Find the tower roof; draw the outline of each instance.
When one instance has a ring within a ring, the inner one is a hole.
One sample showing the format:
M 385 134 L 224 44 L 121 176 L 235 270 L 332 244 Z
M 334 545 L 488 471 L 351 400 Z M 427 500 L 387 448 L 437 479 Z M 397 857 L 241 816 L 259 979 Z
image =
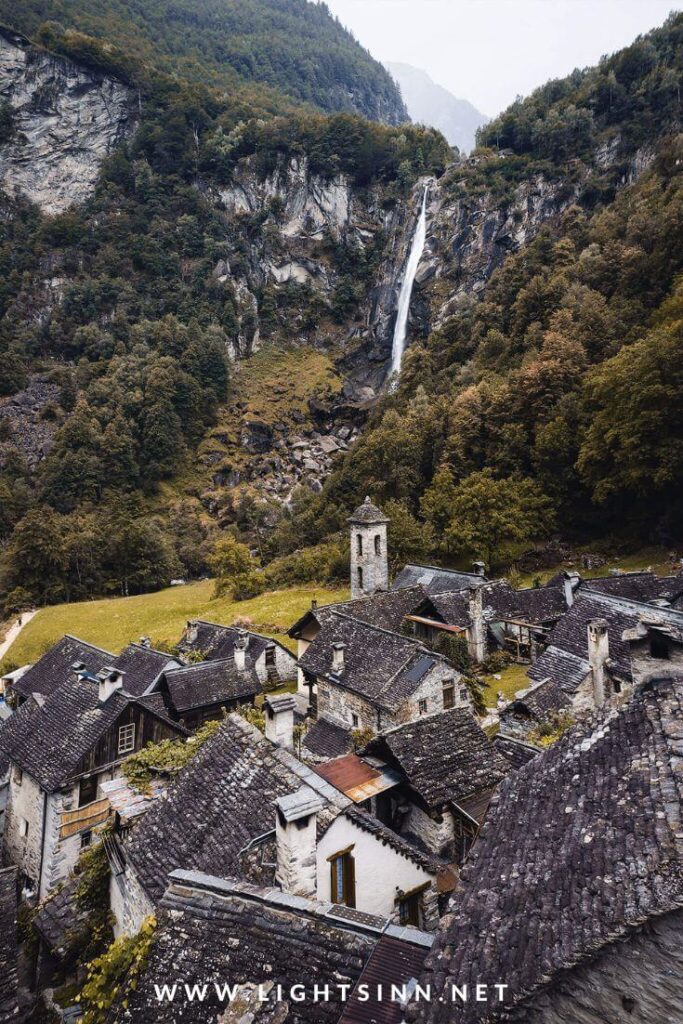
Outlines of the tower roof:
M 357 507 L 347 521 L 352 524 L 370 525 L 375 524 L 386 524 L 391 520 L 376 506 L 371 502 L 369 496 L 366 496 L 363 504 Z

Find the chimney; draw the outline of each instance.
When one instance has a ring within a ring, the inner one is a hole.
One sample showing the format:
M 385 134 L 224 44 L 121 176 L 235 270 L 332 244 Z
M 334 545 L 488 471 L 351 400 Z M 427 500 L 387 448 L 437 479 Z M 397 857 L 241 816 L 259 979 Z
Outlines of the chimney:
M 293 696 L 288 694 L 281 696 L 272 696 L 266 697 L 264 702 L 265 714 L 265 732 L 266 738 L 276 745 L 289 749 L 293 749 L 294 723 L 294 713 L 296 702 Z
M 574 595 L 576 590 L 581 582 L 581 578 L 579 573 L 575 571 L 566 571 L 563 573 L 564 579 L 564 594 L 566 603 L 568 608 L 572 607 L 574 600 Z
M 605 619 L 594 619 L 589 622 L 587 627 L 588 647 L 588 659 L 592 677 L 594 701 L 596 707 L 601 706 L 605 701 L 605 668 L 609 658 L 609 643 L 608 624 Z
M 276 880 L 283 890 L 291 894 L 315 899 L 317 888 L 316 853 L 317 836 L 316 832 L 317 814 L 326 804 L 313 789 L 304 785 L 297 791 L 276 800 L 276 833 L 277 859 Z
M 183 638 L 186 643 L 193 643 L 196 641 L 198 634 L 198 620 L 188 620 Z
M 235 665 L 238 672 L 245 672 L 246 664 L 246 654 L 249 642 L 249 636 L 246 631 L 240 630 L 235 640 L 234 647 L 234 655 Z
M 479 664 L 485 660 L 487 652 L 487 631 L 483 611 L 483 587 L 472 587 L 469 591 L 469 612 L 470 624 L 468 632 L 468 646 L 470 657 Z
M 345 654 L 346 644 L 342 642 L 334 642 L 332 645 L 332 672 L 335 674 L 339 674 L 344 670 L 345 660 Z
M 472 567 L 474 574 L 478 576 L 485 577 L 486 566 L 483 561 L 476 561 L 472 563 Z
M 142 636 L 139 641 L 139 645 L 146 648 L 151 648 L 151 641 L 150 637 L 146 636 Z
M 96 676 L 99 686 L 99 703 L 106 703 L 113 693 L 123 688 L 123 677 L 125 673 L 120 670 L 110 666 L 105 666 Z
M 316 611 L 318 606 L 318 602 L 316 598 L 312 598 L 311 601 L 311 611 L 315 612 Z

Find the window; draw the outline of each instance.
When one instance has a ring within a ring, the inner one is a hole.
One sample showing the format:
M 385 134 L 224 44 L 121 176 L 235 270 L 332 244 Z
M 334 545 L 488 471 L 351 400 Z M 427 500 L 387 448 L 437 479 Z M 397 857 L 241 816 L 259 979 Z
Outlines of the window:
M 427 699 L 420 699 L 418 705 L 419 714 L 422 715 L 427 712 Z
M 25 818 L 21 817 L 19 819 L 19 833 L 20 837 L 27 837 L 29 830 L 29 823 Z
M 359 725 L 359 719 L 357 714 L 352 714 L 351 717 L 353 729 L 357 729 Z
M 79 793 L 78 808 L 83 807 L 95 801 L 97 797 L 98 783 L 97 775 L 94 775 L 87 778 L 81 779 L 79 785 Z
M 352 908 L 356 906 L 355 887 L 355 862 L 350 850 L 335 855 L 330 858 L 331 876 L 331 898 L 333 903 L 342 904 Z
M 358 584 L 361 589 L 363 588 L 363 571 L 362 567 L 358 567 L 357 572 Z
M 375 555 L 381 555 L 381 540 L 380 535 L 375 535 L 374 540 L 374 547 Z
M 461 688 L 459 692 L 460 698 L 461 701 L 466 702 L 469 700 L 469 692 L 467 688 Z
M 455 688 L 453 680 L 450 679 L 443 682 L 443 705 L 444 709 L 452 709 L 455 705 Z
M 119 727 L 118 738 L 118 754 L 120 755 L 132 752 L 135 748 L 135 723 Z
M 669 660 L 670 656 L 669 651 L 668 644 L 665 638 L 654 633 L 650 637 L 650 653 L 652 657 L 658 659 Z
M 275 646 L 271 647 L 267 647 L 265 651 L 265 665 L 268 667 L 274 667 L 276 663 L 276 657 Z
M 23 779 L 23 770 L 17 765 L 15 765 L 13 771 L 13 781 L 17 786 L 21 786 Z
M 89 830 L 82 833 L 80 837 L 80 845 L 81 849 L 87 848 L 91 845 L 92 839 L 92 832 Z
M 419 893 L 416 893 L 399 900 L 399 920 L 400 924 L 406 926 L 421 927 L 421 897 Z
M 363 552 L 363 539 L 360 533 L 357 536 L 357 554 L 362 556 Z
M 616 695 L 617 694 L 621 693 L 622 685 L 621 687 L 621 682 L 614 680 L 613 683 L 613 691 Z

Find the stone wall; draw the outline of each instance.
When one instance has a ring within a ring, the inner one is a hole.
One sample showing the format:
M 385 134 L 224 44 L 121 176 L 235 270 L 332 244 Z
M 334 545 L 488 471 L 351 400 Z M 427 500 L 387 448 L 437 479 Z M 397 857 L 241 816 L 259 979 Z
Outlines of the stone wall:
M 128 865 L 123 874 L 119 875 L 112 874 L 110 882 L 110 896 L 111 910 L 114 917 L 114 932 L 116 937 L 136 935 L 145 919 L 154 912 L 154 906 L 140 884 L 132 866 Z
M 6 862 L 18 866 L 20 873 L 30 878 L 34 887 L 38 886 L 41 868 L 41 854 L 46 796 L 37 782 L 24 772 L 19 783 L 17 772 L 12 768 L 10 775 L 4 842 L 4 853 Z M 22 836 L 22 821 L 27 823 L 27 828 Z
M 290 681 L 297 677 L 297 668 L 295 656 L 290 652 L 275 644 L 274 648 L 275 654 L 275 669 L 280 680 L 285 681 Z M 266 656 L 265 651 L 259 657 L 255 664 L 255 669 L 260 682 L 265 685 L 268 681 L 268 668 L 266 665 Z

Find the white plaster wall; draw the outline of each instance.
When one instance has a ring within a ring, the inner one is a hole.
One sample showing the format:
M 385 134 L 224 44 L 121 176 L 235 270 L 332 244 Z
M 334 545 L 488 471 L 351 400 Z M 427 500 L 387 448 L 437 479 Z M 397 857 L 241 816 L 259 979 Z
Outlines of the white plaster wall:
M 298 692 L 302 694 L 308 699 L 309 694 L 309 688 L 306 684 L 304 674 L 302 669 L 297 666 L 297 686 Z M 297 658 L 300 659 L 311 644 L 311 639 L 298 638 L 297 643 Z M 313 692 L 317 689 L 315 686 Z
M 433 880 L 431 875 L 419 866 L 401 855 L 391 847 L 382 843 L 371 834 L 359 828 L 344 815 L 340 815 L 329 828 L 317 847 L 317 899 L 331 902 L 331 868 L 327 858 L 353 845 L 352 853 L 355 860 L 356 906 L 358 910 L 386 918 L 393 917 L 396 911 L 397 890 L 409 891 L 425 883 Z

